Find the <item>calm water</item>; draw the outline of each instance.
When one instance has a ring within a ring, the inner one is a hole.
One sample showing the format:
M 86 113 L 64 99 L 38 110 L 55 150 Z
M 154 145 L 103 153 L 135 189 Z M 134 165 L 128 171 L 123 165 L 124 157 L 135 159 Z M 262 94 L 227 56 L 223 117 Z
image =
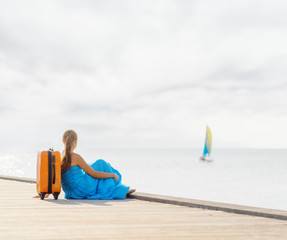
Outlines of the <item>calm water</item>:
M 78 149 L 78 153 L 82 155 L 87 162 L 91 162 L 97 159 L 101 158 L 109 162 L 123 174 L 123 183 L 137 189 L 138 191 L 143 192 L 190 198 L 269 208 L 287 210 L 287 150 L 214 150 L 213 155 L 215 160 L 211 163 L 203 162 L 197 160 L 201 153 L 201 149 L 85 149 Z M 36 152 L 0 152 L 0 174 L 14 176 L 19 176 L 35 178 L 36 174 Z

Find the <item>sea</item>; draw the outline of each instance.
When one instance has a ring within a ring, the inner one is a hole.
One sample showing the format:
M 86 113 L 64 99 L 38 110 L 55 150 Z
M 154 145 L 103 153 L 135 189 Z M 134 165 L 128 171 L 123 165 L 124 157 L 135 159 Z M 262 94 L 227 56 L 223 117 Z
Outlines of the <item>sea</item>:
M 287 149 L 214 149 L 212 153 L 213 162 L 206 162 L 199 160 L 202 150 L 198 149 L 179 148 L 175 149 L 106 149 L 79 149 L 78 152 L 89 164 L 98 159 L 103 159 L 108 162 L 121 173 L 124 184 L 136 189 L 140 192 L 211 201 L 266 208 L 282 210 L 287 210 Z M 34 178 L 36 177 L 36 171 L 37 151 L 16 151 L 0 152 L 0 175 Z

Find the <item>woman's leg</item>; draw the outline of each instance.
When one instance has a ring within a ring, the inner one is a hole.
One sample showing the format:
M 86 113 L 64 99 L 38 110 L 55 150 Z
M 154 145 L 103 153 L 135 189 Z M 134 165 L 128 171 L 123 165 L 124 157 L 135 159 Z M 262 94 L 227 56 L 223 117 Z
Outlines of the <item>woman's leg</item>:
M 90 166 L 96 171 L 100 171 L 110 173 L 115 173 L 119 176 L 119 180 L 116 182 L 121 182 L 122 176 L 121 178 L 121 174 L 108 163 L 104 160 L 103 159 L 99 159 L 97 160 L 93 163 Z
M 99 182 L 98 188 L 98 192 L 103 194 L 114 199 L 124 199 L 130 188 L 126 186 L 121 183 L 122 178 L 121 174 L 108 163 L 102 159 L 99 159 L 90 165 L 95 171 L 99 171 L 111 173 L 115 173 L 119 176 L 119 180 L 117 181 L 111 178 L 109 179 L 100 179 Z

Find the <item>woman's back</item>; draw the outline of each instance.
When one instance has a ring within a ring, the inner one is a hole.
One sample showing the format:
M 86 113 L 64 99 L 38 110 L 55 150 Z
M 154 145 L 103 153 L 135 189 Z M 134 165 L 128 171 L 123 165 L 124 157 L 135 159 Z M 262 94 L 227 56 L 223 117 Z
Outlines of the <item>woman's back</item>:
M 69 168 L 65 173 L 62 169 L 61 179 L 62 177 L 62 187 L 65 193 L 65 197 L 69 199 L 71 194 L 72 196 L 73 189 L 76 189 L 82 184 L 84 172 L 83 171 L 79 166 L 71 166 L 71 168 Z

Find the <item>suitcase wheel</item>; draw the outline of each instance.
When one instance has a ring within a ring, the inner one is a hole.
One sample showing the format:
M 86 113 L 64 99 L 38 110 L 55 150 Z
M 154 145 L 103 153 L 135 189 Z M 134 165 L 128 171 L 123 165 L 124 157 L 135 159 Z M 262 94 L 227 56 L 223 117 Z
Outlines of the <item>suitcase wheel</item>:
M 54 199 L 57 200 L 60 193 L 59 192 L 55 192 L 54 194 L 53 192 Z
M 46 194 L 46 193 L 41 192 L 39 195 L 40 195 L 41 200 L 43 200 Z

